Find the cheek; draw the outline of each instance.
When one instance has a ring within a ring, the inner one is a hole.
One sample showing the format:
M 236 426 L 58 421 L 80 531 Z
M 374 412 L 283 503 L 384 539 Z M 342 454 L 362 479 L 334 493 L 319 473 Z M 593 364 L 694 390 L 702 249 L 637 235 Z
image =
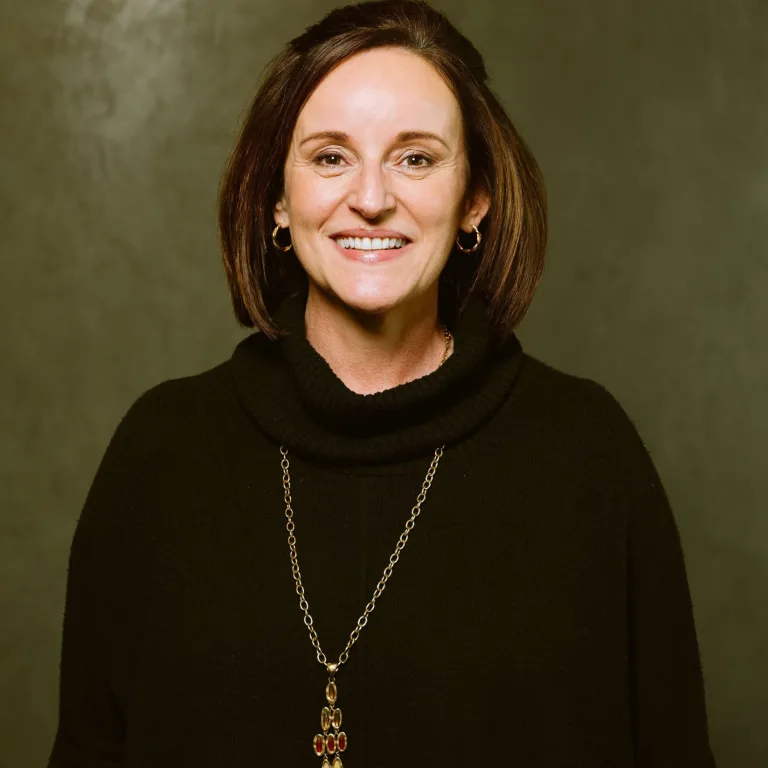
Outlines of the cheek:
M 338 206 L 344 197 L 343 180 L 323 178 L 308 170 L 303 169 L 291 176 L 289 191 L 290 211 L 294 227 L 314 227 L 323 222 Z
M 417 181 L 410 181 L 404 185 L 400 198 L 423 229 L 442 229 L 451 230 L 458 220 L 461 201 L 461 189 L 454 179 L 447 179 L 443 174 L 436 174 L 432 177 Z

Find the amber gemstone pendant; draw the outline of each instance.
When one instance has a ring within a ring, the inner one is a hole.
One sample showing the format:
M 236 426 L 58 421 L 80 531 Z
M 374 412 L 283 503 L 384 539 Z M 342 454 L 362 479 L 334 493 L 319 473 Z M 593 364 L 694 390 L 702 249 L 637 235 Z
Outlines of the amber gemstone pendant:
M 322 733 L 316 734 L 313 740 L 313 750 L 316 755 L 323 757 L 322 768 L 344 768 L 340 755 L 347 747 L 347 737 L 344 731 L 340 731 L 342 723 L 342 712 L 336 705 L 338 691 L 333 672 L 332 671 L 326 689 L 326 699 L 329 705 L 323 707 L 321 714 L 321 725 Z

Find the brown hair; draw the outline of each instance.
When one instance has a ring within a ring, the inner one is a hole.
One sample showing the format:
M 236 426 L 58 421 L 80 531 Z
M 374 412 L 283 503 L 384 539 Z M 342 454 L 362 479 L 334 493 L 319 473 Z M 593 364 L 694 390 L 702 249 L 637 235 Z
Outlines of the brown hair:
M 470 294 L 477 293 L 486 301 L 489 320 L 498 336 L 504 338 L 525 315 L 543 273 L 547 237 L 546 194 L 541 172 L 532 154 L 489 86 L 482 55 L 441 13 L 422 0 L 378 0 L 337 8 L 290 42 L 267 66 L 262 83 L 247 113 L 237 143 L 228 160 L 219 191 L 219 223 L 223 259 L 235 315 L 241 325 L 258 328 L 273 340 L 279 334 L 270 316 L 284 296 L 308 280 L 294 253 L 277 253 L 272 245 L 273 210 L 283 188 L 283 168 L 299 113 L 317 85 L 337 65 L 358 52 L 382 46 L 397 46 L 419 55 L 431 63 L 453 91 L 461 108 L 470 175 L 468 189 L 483 189 L 490 195 L 490 207 L 479 228 L 483 236 L 478 252 L 466 255 L 454 248 L 441 275 L 438 296 L 440 318 L 450 325 Z

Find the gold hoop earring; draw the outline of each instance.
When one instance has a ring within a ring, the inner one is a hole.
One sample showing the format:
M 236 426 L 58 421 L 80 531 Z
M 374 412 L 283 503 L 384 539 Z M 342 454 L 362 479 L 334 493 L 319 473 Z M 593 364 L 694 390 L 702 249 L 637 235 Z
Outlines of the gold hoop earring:
M 292 246 L 292 242 L 286 247 L 281 246 L 277 241 L 276 237 L 280 227 L 279 223 L 275 228 L 272 233 L 272 240 L 274 247 L 282 252 L 287 252 L 291 250 Z
M 482 236 L 478 229 L 476 225 L 473 224 L 472 227 L 476 235 L 476 241 L 472 248 L 465 248 L 459 241 L 459 237 L 457 234 L 456 243 L 457 247 L 463 252 L 468 253 L 475 252 L 478 248 L 482 239 Z

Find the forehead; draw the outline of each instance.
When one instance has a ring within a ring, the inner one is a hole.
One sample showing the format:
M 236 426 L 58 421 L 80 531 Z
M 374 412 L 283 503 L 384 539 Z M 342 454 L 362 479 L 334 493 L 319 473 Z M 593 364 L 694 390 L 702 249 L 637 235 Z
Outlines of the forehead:
M 297 120 L 295 135 L 298 142 L 308 133 L 319 130 L 338 130 L 348 132 L 351 136 L 395 134 L 403 130 L 422 130 L 435 132 L 447 139 L 455 139 L 461 134 L 461 114 L 459 105 L 452 91 L 433 66 L 422 57 L 400 48 L 377 48 L 356 54 L 335 67 L 318 85 L 304 106 Z

